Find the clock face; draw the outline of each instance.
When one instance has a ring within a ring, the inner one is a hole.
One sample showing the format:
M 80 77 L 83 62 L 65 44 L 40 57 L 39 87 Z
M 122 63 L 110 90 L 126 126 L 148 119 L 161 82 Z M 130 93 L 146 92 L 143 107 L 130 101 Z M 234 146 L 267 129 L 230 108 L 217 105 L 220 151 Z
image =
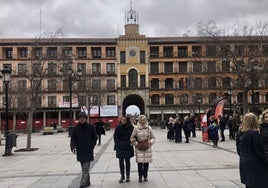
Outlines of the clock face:
M 134 50 L 130 50 L 129 55 L 133 57 L 136 55 L 136 51 Z

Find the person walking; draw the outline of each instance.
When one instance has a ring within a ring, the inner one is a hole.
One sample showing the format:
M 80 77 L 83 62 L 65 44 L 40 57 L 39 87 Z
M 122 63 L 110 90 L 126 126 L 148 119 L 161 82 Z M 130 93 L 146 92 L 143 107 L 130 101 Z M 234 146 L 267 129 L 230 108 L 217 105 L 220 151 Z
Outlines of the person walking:
M 192 126 L 191 125 L 190 121 L 189 120 L 189 116 L 188 115 L 184 117 L 183 125 L 183 129 L 186 141 L 185 142 L 185 143 L 189 143 L 189 139 Z
M 195 139 L 196 135 L 196 126 L 195 119 L 195 115 L 191 115 L 191 117 L 189 121 L 190 121 L 191 129 L 190 133 L 192 133 L 192 137 L 194 137 Z
M 236 139 L 238 132 L 239 128 L 241 121 L 240 123 L 239 117 L 240 116 L 236 115 L 232 117 L 231 122 L 232 129 L 233 133 L 232 132 L 233 139 Z
M 225 116 L 221 117 L 223 116 L 219 115 L 219 123 L 220 131 L 221 141 L 220 139 L 221 142 L 225 141 L 225 138 L 224 131 L 226 127 L 228 119 L 228 115 L 226 113 Z
M 227 122 L 229 131 L 229 138 L 230 140 L 234 140 L 234 138 L 232 126 L 232 121 L 233 117 L 231 116 L 229 116 L 229 118 Z
M 259 129 L 259 123 L 256 115 L 252 113 L 247 113 L 244 117 L 242 125 L 239 129 L 239 132 L 237 136 L 236 143 L 237 152 L 239 156 L 239 166 L 241 182 L 246 185 L 246 188 L 267 188 L 268 184 L 268 180 L 267 165 L 265 162 L 265 155 L 263 145 L 261 141 Z
M 219 138 L 218 131 L 219 127 L 217 118 L 215 116 L 211 116 L 210 125 L 209 123 L 208 129 L 210 133 L 210 138 L 213 142 L 213 147 L 218 147 L 218 142 Z
M 262 119 L 261 119 L 262 121 L 260 125 L 260 127 L 261 139 L 264 147 L 266 162 L 268 165 L 268 109 L 266 109 L 262 114 Z
M 174 121 L 174 125 L 175 139 L 175 143 L 181 143 L 182 141 L 182 125 L 183 123 L 180 117 L 178 116 L 177 116 Z
M 167 135 L 167 139 L 171 141 L 174 140 L 174 118 L 171 116 L 170 116 L 167 123 L 167 130 L 168 128 Z
M 80 183 L 80 188 L 83 188 L 91 185 L 90 180 L 89 172 L 90 162 L 94 160 L 94 153 L 93 155 L 94 148 L 96 144 L 97 138 L 97 134 L 95 129 L 93 125 L 87 123 L 87 114 L 83 112 L 80 112 L 78 116 L 79 123 L 74 128 L 71 135 L 70 146 L 72 152 L 77 155 L 77 161 L 79 161 L 81 165 L 82 173 L 82 175 Z
M 148 171 L 149 165 L 152 161 L 152 145 L 153 145 L 155 141 L 155 137 L 152 130 L 151 126 L 149 126 L 148 122 L 145 115 L 140 115 L 138 119 L 137 126 L 135 127 L 134 128 L 132 133 L 130 139 L 135 148 L 136 161 L 138 165 L 138 170 L 139 182 L 142 182 L 142 176 L 144 179 L 144 181 L 148 181 Z
M 125 179 L 125 176 L 126 178 L 126 182 L 130 182 L 130 166 L 131 168 L 130 160 L 134 155 L 134 151 L 133 146 L 130 141 L 130 137 L 134 128 L 130 121 L 130 117 L 123 116 L 120 121 L 120 122 L 116 128 L 114 134 L 114 139 L 116 154 L 116 158 L 120 159 L 119 160 L 119 165 L 121 177 L 118 183 L 122 183 Z M 125 168 L 126 169 L 126 177 L 125 175 Z
M 105 134 L 105 127 L 104 129 L 105 125 L 103 121 L 102 123 L 102 121 L 99 117 L 96 122 L 94 124 L 98 137 L 98 145 L 102 144 L 101 143 L 101 135 L 104 134 Z

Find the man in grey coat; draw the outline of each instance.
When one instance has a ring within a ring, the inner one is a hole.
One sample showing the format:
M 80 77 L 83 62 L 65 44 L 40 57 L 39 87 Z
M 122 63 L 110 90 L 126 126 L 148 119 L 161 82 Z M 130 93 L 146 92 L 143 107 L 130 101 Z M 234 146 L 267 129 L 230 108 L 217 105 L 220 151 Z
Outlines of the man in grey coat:
M 82 188 L 90 186 L 90 181 L 89 172 L 90 162 L 94 160 L 94 156 L 93 151 L 96 144 L 97 138 L 97 134 L 95 129 L 93 125 L 87 123 L 87 114 L 83 112 L 80 112 L 78 116 L 79 121 L 78 125 L 74 127 L 71 137 L 70 145 L 71 149 L 72 152 L 77 155 L 77 161 L 79 161 L 81 165 L 82 171 L 82 177 L 80 183 L 80 188 Z

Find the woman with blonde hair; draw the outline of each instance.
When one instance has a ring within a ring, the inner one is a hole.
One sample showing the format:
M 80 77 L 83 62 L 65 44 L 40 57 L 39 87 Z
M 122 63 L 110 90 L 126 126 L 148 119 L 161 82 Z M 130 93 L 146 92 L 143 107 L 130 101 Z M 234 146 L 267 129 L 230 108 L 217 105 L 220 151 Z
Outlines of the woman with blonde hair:
M 155 141 L 155 137 L 153 133 L 152 129 L 149 125 L 147 119 L 145 115 L 140 115 L 138 119 L 138 123 L 137 124 L 134 128 L 131 136 L 130 139 L 132 143 L 135 147 L 136 161 L 138 165 L 138 170 L 139 182 L 142 182 L 142 176 L 144 179 L 144 181 L 148 181 L 147 176 L 148 178 L 148 173 L 149 163 L 152 162 L 152 145 L 153 145 Z
M 244 116 L 242 125 L 239 130 L 239 134 L 237 135 L 236 144 L 237 152 L 240 158 L 239 166 L 241 182 L 245 184 L 247 188 L 267 188 L 268 180 L 267 167 L 265 163 L 265 158 L 263 145 L 261 141 L 259 127 L 258 119 L 256 115 L 252 113 L 249 113 Z

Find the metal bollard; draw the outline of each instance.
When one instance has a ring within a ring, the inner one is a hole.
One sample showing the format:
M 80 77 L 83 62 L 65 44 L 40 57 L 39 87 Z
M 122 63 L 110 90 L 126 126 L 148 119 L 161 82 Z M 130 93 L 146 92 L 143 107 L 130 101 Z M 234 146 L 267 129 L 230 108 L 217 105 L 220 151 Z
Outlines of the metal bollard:
M 17 136 L 16 132 L 10 132 L 10 137 L 11 147 L 17 146 Z

